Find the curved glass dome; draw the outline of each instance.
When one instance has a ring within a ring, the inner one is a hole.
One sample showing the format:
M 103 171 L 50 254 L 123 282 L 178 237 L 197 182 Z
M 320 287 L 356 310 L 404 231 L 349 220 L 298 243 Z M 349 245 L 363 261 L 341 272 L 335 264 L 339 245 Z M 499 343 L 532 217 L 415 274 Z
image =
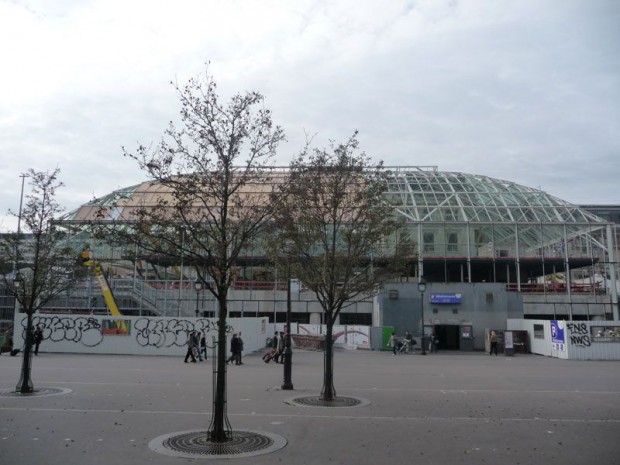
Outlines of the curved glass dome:
M 388 195 L 402 215 L 415 222 L 454 222 L 537 223 L 606 223 L 604 220 L 581 209 L 576 206 L 552 196 L 540 190 L 527 187 L 511 182 L 478 175 L 455 172 L 443 172 L 436 169 L 410 168 L 389 168 L 393 174 L 390 178 Z
M 604 241 L 603 236 L 607 221 L 576 206 L 541 191 L 511 182 L 480 175 L 439 171 L 435 167 L 399 168 L 388 168 L 391 172 L 387 196 L 397 212 L 405 217 L 420 246 L 420 256 L 453 257 L 459 256 L 476 257 L 541 257 L 590 256 Z
M 397 213 L 404 216 L 412 234 L 423 248 L 422 253 L 427 256 L 483 256 L 486 249 L 499 247 L 511 255 L 529 254 L 562 255 L 563 243 L 577 242 L 581 251 L 604 242 L 597 238 L 608 222 L 580 208 L 537 189 L 526 187 L 512 182 L 474 174 L 438 171 L 436 167 L 388 167 L 388 189 L 386 197 Z M 157 198 L 172 195 L 169 189 L 151 182 L 143 183 L 118 190 L 84 205 L 64 216 L 59 222 L 82 223 L 97 219 L 103 210 L 109 220 L 124 219 L 131 222 L 133 209 L 150 204 Z M 260 197 L 272 187 L 262 183 L 247 187 L 248 191 Z M 273 183 L 281 182 L 285 170 L 273 173 Z

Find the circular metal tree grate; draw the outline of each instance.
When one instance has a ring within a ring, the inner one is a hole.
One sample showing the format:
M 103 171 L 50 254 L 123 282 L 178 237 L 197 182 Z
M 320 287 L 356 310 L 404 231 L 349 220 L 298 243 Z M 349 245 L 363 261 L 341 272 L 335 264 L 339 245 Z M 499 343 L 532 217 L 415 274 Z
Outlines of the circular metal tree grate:
M 311 407 L 326 407 L 330 408 L 351 407 L 355 407 L 367 405 L 370 403 L 368 400 L 359 398 L 338 396 L 332 400 L 324 400 L 319 397 L 321 396 L 306 396 L 304 397 L 299 397 L 288 399 L 285 402 L 293 405 Z
M 70 393 L 72 389 L 62 388 L 40 388 L 36 389 L 29 393 L 22 393 L 14 390 L 4 389 L 0 389 L 0 398 L 10 398 L 33 397 L 41 397 L 59 395 Z
M 203 458 L 208 459 L 246 457 L 261 455 L 273 452 L 282 448 L 287 444 L 286 440 L 282 437 L 272 433 L 251 431 L 233 431 L 231 440 L 222 443 L 210 441 L 205 430 L 193 430 L 164 435 L 154 439 L 149 443 L 149 447 L 156 452 L 170 456 L 188 458 Z

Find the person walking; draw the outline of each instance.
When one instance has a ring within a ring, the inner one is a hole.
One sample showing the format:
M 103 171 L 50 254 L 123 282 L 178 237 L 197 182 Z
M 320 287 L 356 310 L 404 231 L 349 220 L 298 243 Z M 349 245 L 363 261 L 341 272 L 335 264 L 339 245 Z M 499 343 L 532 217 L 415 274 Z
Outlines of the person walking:
M 192 357 L 191 358 L 191 363 L 196 363 L 196 359 L 194 355 L 194 350 L 195 348 L 194 343 L 195 339 L 193 335 L 194 335 L 194 331 L 193 331 L 188 334 L 187 341 L 187 350 L 184 361 L 186 363 L 188 363 L 188 358 Z
M 198 332 L 193 332 L 193 345 L 194 349 L 193 349 L 195 358 L 197 356 L 199 361 L 201 362 L 203 361 L 202 354 L 200 348 L 200 333 Z
M 490 336 L 490 350 L 489 355 L 492 355 L 494 352 L 496 356 L 498 355 L 497 346 L 497 335 L 495 331 L 491 331 Z
M 199 353 L 201 353 L 204 355 L 204 359 L 206 362 L 207 358 L 206 341 L 206 337 L 205 333 L 202 333 L 201 332 Z
M 42 342 L 43 338 L 43 333 L 39 325 L 37 325 L 35 330 L 34 333 L 34 345 L 35 343 L 34 351 L 34 355 L 37 356 L 38 354 L 40 343 Z
M 244 346 L 244 344 L 241 331 L 240 330 L 237 337 L 238 343 L 238 349 L 236 363 L 237 365 L 241 365 L 243 364 L 242 359 L 242 353 Z
M 236 362 L 239 348 L 237 333 L 234 333 L 231 340 L 230 347 L 231 356 L 226 360 L 226 364 L 230 363 L 232 360 L 236 365 L 240 364 Z

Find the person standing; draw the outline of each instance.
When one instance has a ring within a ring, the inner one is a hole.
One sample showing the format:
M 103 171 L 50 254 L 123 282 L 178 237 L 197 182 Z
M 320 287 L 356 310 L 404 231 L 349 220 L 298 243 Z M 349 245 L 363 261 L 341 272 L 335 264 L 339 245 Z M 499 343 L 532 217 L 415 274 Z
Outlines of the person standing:
M 497 335 L 495 331 L 491 331 L 490 336 L 490 350 L 489 355 L 492 355 L 494 352 L 496 356 L 498 355 L 497 350 Z
M 35 343 L 34 351 L 34 355 L 37 356 L 38 354 L 40 343 L 42 342 L 43 338 L 43 333 L 39 325 L 37 325 L 35 330 L 34 333 L 34 345 Z
M 193 331 L 188 334 L 187 341 L 187 350 L 184 361 L 186 363 L 188 363 L 188 358 L 192 357 L 191 358 L 191 363 L 196 363 L 196 359 L 194 355 L 194 342 L 195 340 L 194 335 L 194 331 Z
M 396 332 L 392 332 L 389 343 L 389 345 L 392 349 L 393 354 L 396 355 L 397 351 L 398 343 L 398 339 L 395 333 Z
M 433 352 L 437 353 L 438 351 L 439 340 L 437 336 L 433 333 L 430 338 L 430 352 L 433 353 Z
M 284 351 L 286 343 L 286 340 L 284 336 L 284 332 L 280 332 L 278 344 L 277 361 L 279 363 L 283 364 L 284 362 Z
M 238 349 L 236 362 L 237 365 L 241 365 L 243 364 L 242 359 L 242 353 L 244 346 L 244 344 L 241 331 L 240 330 L 237 337 L 238 343 Z
M 276 331 L 271 339 L 271 358 L 274 362 L 278 363 L 278 342 L 279 344 L 278 337 L 278 332 Z

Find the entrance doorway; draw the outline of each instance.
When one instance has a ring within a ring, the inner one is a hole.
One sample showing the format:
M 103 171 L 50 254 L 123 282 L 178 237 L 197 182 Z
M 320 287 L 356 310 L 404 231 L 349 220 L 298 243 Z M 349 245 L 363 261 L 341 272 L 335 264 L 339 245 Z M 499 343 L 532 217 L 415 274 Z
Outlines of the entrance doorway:
M 459 325 L 435 325 L 433 329 L 435 334 L 439 341 L 438 350 L 460 350 Z

